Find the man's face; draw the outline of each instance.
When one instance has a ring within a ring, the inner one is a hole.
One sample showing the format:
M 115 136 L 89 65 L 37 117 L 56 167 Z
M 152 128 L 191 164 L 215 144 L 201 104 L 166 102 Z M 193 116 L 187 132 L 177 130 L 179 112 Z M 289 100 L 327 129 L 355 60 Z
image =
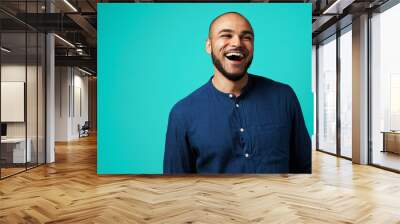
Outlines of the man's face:
M 207 52 L 211 54 L 214 65 L 218 71 L 230 80 L 235 81 L 240 80 L 247 72 L 247 70 L 251 63 L 253 58 L 254 36 L 251 26 L 244 18 L 236 14 L 226 14 L 215 21 L 210 31 L 210 35 L 207 41 L 206 46 Z

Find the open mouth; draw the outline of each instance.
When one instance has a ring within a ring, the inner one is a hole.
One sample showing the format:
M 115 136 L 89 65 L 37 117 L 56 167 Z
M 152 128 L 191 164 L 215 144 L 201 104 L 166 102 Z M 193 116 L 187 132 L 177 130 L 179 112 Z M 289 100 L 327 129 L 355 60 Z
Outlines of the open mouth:
M 244 54 L 240 52 L 229 52 L 225 54 L 225 56 L 228 60 L 235 61 L 240 61 L 244 59 Z

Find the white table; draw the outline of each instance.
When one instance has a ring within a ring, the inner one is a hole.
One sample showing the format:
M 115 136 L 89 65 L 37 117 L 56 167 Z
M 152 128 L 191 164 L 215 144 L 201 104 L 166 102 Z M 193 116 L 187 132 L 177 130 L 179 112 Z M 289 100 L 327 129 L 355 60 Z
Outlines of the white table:
M 13 158 L 12 162 L 15 163 L 20 163 L 31 162 L 31 148 L 32 142 L 30 138 L 26 138 L 28 145 L 27 143 L 26 152 L 25 149 L 25 138 L 7 138 L 5 139 L 1 139 L 1 141 L 2 147 L 6 146 L 7 147 L 13 147 Z

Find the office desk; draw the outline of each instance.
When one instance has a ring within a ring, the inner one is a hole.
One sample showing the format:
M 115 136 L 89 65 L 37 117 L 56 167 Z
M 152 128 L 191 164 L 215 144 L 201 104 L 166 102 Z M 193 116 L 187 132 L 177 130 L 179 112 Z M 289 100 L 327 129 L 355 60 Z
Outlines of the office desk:
M 381 152 L 390 152 L 400 154 L 400 131 L 384 131 L 380 133 L 383 133 L 383 151 Z
M 31 162 L 31 146 L 32 142 L 30 138 L 27 138 L 27 143 L 26 152 L 25 149 L 25 138 L 8 138 L 4 139 L 1 139 L 1 153 L 2 159 L 6 159 L 6 163 L 20 163 Z

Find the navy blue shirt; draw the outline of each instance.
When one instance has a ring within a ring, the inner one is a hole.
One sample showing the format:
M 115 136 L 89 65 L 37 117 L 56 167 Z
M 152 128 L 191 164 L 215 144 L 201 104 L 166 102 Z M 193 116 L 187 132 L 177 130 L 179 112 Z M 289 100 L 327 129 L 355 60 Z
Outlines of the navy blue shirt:
M 311 173 L 311 141 L 307 131 L 299 102 L 292 88 L 287 85 L 257 75 L 249 75 L 247 86 L 243 88 L 239 97 L 221 92 L 215 88 L 210 79 L 207 83 L 174 105 L 169 115 L 164 157 L 164 174 L 196 173 Z

